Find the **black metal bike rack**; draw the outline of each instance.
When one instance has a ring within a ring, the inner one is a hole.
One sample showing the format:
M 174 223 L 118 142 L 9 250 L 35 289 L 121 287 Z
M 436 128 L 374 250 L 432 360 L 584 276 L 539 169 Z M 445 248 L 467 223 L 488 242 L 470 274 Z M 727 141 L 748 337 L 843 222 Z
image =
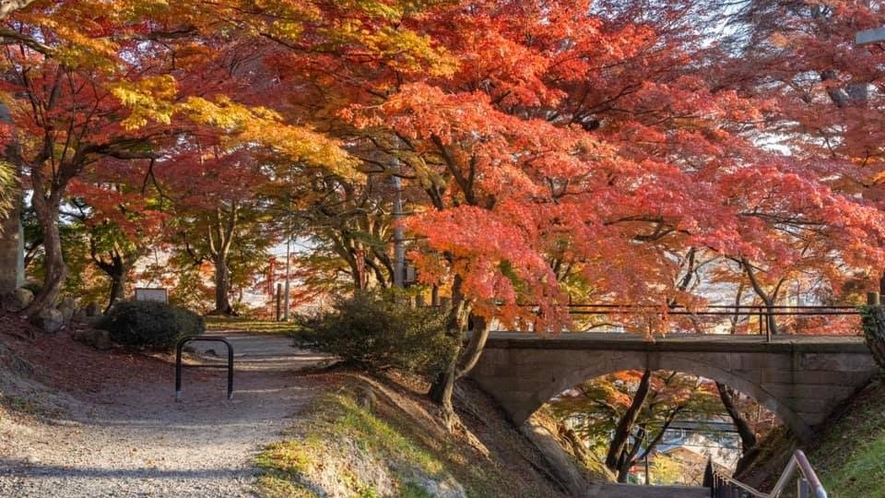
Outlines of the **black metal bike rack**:
M 182 351 L 185 344 L 195 341 L 211 341 L 224 343 L 227 347 L 228 355 L 227 367 L 228 371 L 227 396 L 228 400 L 232 399 L 233 389 L 233 347 L 226 339 L 219 337 L 190 337 L 182 339 L 177 343 L 176 356 L 176 375 L 175 386 L 176 392 L 175 396 L 176 402 L 180 402 L 181 398 L 182 370 Z M 217 365 L 189 365 L 189 367 L 200 368 L 223 368 L 223 366 Z

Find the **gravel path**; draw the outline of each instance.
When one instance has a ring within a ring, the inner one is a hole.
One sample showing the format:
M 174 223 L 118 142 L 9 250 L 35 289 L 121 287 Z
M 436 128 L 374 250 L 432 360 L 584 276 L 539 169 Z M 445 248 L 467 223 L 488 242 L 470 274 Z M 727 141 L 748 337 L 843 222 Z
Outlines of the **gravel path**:
M 289 418 L 309 402 L 317 389 L 295 373 L 297 369 L 323 360 L 315 354 L 295 349 L 288 338 L 226 333 L 235 350 L 234 396 L 231 401 L 226 399 L 226 369 L 185 369 L 181 403 L 174 402 L 174 367 L 159 378 L 112 385 L 79 401 L 68 420 L 50 424 L 5 426 L 0 442 L 0 497 L 69 498 L 90 497 L 253 497 L 251 460 L 262 445 L 278 440 Z M 221 343 L 192 343 L 199 350 L 213 349 L 225 358 L 226 350 Z

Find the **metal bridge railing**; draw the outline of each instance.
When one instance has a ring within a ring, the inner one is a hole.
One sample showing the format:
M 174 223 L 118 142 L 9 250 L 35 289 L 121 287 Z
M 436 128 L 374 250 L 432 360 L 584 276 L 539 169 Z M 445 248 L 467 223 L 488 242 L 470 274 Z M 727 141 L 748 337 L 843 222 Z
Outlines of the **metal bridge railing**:
M 682 307 L 662 307 L 622 304 L 569 304 L 568 309 L 570 314 L 588 330 L 617 327 L 637 316 L 653 317 L 661 322 L 666 322 L 671 332 L 710 333 L 714 330 L 726 328 L 732 333 L 755 334 L 769 336 L 774 333 L 810 334 L 828 334 L 843 335 L 861 332 L 860 315 L 856 306 L 818 306 L 800 305 L 792 306 L 778 305 L 774 306 L 758 305 L 712 305 L 696 309 L 689 309 Z
M 768 493 L 761 492 L 744 483 L 724 474 L 721 470 L 715 468 L 711 460 L 708 460 L 704 478 L 704 486 L 711 488 L 711 498 L 777 498 L 784 492 L 794 477 L 796 478 L 797 492 L 797 498 L 827 498 L 827 493 L 805 455 L 801 450 L 796 450 L 792 456 L 773 489 Z

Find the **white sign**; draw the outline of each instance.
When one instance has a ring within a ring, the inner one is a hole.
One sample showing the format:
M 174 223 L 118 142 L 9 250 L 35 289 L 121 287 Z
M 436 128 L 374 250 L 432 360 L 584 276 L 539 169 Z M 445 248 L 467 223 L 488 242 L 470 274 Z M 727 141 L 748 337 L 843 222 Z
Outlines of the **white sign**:
M 164 288 L 135 288 L 135 297 L 136 301 L 156 301 L 166 303 L 168 302 L 167 290 Z

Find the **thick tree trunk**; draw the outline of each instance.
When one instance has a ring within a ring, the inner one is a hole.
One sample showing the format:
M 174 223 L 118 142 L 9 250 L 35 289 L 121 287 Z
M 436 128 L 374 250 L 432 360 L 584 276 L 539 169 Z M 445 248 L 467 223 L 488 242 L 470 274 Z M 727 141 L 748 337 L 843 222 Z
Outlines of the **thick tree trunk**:
M 48 199 L 39 193 L 43 191 L 39 182 L 35 181 L 34 189 L 35 193 L 32 200 L 43 235 L 45 273 L 42 288 L 30 305 L 21 312 L 25 316 L 33 316 L 41 310 L 54 305 L 61 288 L 67 276 L 68 270 L 63 258 L 60 235 L 58 226 L 60 203 L 58 199 L 59 195 L 54 193 Z
M 452 399 L 454 391 L 454 386 L 459 374 L 458 366 L 461 361 L 462 353 L 465 349 L 462 344 L 467 327 L 471 304 L 465 300 L 461 291 L 462 279 L 456 275 L 452 287 L 452 307 L 449 313 L 447 328 L 447 333 L 454 341 L 456 347 L 441 373 L 437 377 L 431 386 L 427 396 L 441 407 L 443 422 L 449 430 L 453 430 L 455 423 L 455 416 Z
M 126 283 L 126 278 L 125 273 L 121 273 L 111 277 L 111 284 L 108 299 L 108 303 L 105 312 L 107 312 L 117 302 L 124 299 L 124 291 Z
M 880 275 L 879 282 L 879 291 L 880 295 L 885 296 L 885 271 L 884 269 Z
M 621 417 L 619 421 L 608 450 L 605 462 L 606 466 L 613 472 L 618 472 L 619 468 L 620 460 L 623 456 L 624 450 L 640 412 L 648 397 L 650 390 L 651 371 L 647 368 L 644 372 L 630 406 Z
M 735 425 L 742 443 L 742 455 L 746 455 L 757 443 L 757 439 L 749 424 L 737 408 L 734 402 L 734 391 L 729 387 L 717 381 L 716 385 L 719 392 L 719 395 L 724 407 Z
M 616 481 L 620 483 L 625 483 L 629 474 L 630 468 L 636 463 L 638 454 L 647 436 L 645 429 L 641 427 L 638 432 L 637 437 L 632 446 L 625 446 L 618 458 L 616 474 Z
M 215 276 L 215 312 L 221 314 L 231 314 L 233 311 L 228 297 L 230 288 L 230 271 L 226 262 L 226 254 L 220 254 L 214 256 Z
M 216 209 L 215 215 L 214 226 L 209 232 L 209 244 L 215 271 L 215 313 L 229 315 L 234 313 L 228 297 L 230 289 L 230 270 L 227 263 L 239 217 L 239 204 L 234 202 L 227 213 L 220 207 Z M 215 232 L 213 237 L 213 229 Z
M 113 256 L 113 264 L 109 266 L 107 270 L 105 270 L 111 281 L 108 298 L 108 303 L 104 313 L 107 313 L 114 304 L 119 301 L 124 299 L 126 282 L 129 268 L 120 256 Z
M 108 251 L 111 260 L 105 260 L 96 246 L 96 241 L 90 238 L 90 256 L 94 264 L 109 278 L 110 282 L 107 305 L 104 312 L 107 313 L 115 303 L 125 298 L 125 294 L 129 271 L 134 265 L 140 256 L 138 252 L 128 254 L 118 248 Z
M 459 366 L 456 375 L 456 380 L 468 374 L 478 363 L 491 330 L 491 323 L 483 317 L 473 316 L 473 327 L 468 344 L 461 352 L 459 362 Z
M 443 423 L 450 432 L 455 428 L 455 415 L 453 403 L 454 386 L 456 378 L 456 370 L 458 353 L 457 351 L 447 363 L 444 370 L 438 374 L 437 378 L 432 384 L 428 393 L 431 400 L 440 406 Z
M 629 461 L 626 454 L 622 454 L 618 461 L 616 476 L 616 482 L 621 483 L 626 483 L 629 474 L 629 470 L 631 466 Z
M 475 327 L 471 334 L 469 342 L 466 347 L 459 344 L 455 353 L 447 364 L 444 371 L 439 374 L 436 380 L 432 385 L 428 394 L 432 400 L 440 405 L 445 425 L 451 431 L 454 427 L 454 410 L 452 398 L 454 391 L 455 381 L 468 374 L 477 363 L 482 353 L 483 348 L 490 333 L 490 325 L 486 320 L 475 317 Z

